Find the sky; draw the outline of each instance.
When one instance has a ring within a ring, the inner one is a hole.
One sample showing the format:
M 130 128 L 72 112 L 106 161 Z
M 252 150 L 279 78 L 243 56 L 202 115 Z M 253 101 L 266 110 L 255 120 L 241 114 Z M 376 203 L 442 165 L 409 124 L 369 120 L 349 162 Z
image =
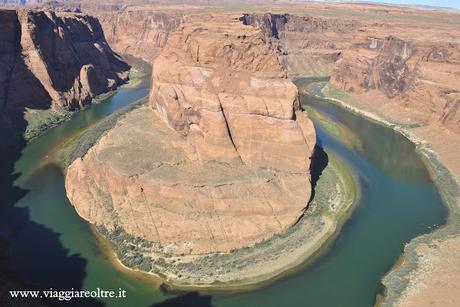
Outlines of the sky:
M 460 9 L 460 0 L 437 0 L 439 1 L 433 0 L 367 0 L 367 2 L 377 2 L 386 3 L 399 4 L 420 5 L 425 5 L 441 7 L 447 7 L 451 8 Z

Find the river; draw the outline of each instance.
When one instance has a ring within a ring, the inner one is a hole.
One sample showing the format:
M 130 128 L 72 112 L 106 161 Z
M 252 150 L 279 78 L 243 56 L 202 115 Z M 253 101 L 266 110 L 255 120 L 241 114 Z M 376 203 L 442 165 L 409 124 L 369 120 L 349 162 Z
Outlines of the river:
M 342 159 L 356 175 L 361 193 L 359 201 L 350 219 L 346 222 L 337 238 L 319 259 L 301 270 L 257 291 L 242 293 L 199 294 L 195 293 L 173 294 L 160 291 L 153 280 L 143 275 L 124 270 L 114 264 L 106 244 L 102 244 L 90 226 L 77 215 L 65 195 L 63 173 L 54 154 L 65 142 L 84 129 L 120 109 L 148 95 L 150 76 L 146 75 L 136 87 L 124 87 L 101 103 L 95 104 L 76 114 L 71 119 L 30 142 L 23 150 L 15 165 L 17 178 L 11 192 L 17 195 L 14 206 L 0 209 L 0 231 L 8 236 L 11 242 L 12 266 L 37 287 L 45 289 L 87 289 L 127 290 L 126 299 L 90 300 L 83 305 L 132 306 L 149 306 L 162 302 L 160 306 L 176 306 L 181 303 L 185 306 L 328 306 L 373 306 L 377 295 L 383 291 L 379 280 L 396 262 L 406 242 L 420 234 L 428 232 L 444 222 L 447 214 L 440 197 L 424 165 L 416 153 L 414 145 L 394 131 L 353 114 L 329 102 L 302 96 L 302 103 L 314 114 L 313 118 L 317 131 L 318 144 L 328 153 L 333 153 Z

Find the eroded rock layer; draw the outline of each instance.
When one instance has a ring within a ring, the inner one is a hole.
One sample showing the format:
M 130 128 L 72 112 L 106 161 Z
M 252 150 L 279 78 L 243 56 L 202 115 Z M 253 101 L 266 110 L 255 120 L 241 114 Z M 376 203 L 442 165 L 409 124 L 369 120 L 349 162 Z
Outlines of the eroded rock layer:
M 406 34 L 375 36 L 364 33 L 355 37 L 352 47 L 345 51 L 342 58 L 338 61 L 330 82 L 337 87 L 353 94 L 381 113 L 389 115 L 390 118 L 400 122 L 419 125 L 440 124 L 458 133 L 460 132 L 460 85 L 456 76 L 460 75 L 460 45 L 458 41 L 452 40 L 448 37 L 439 36 L 436 42 L 421 39 L 415 40 L 411 38 Z
M 172 34 L 160 56 L 155 60 L 150 104 L 153 109 L 136 110 L 124 118 L 81 159 L 77 160 L 69 167 L 66 179 L 67 194 L 79 214 L 90 222 L 113 230 L 120 227 L 130 234 L 160 244 L 165 251 L 175 253 L 227 252 L 233 249 L 249 246 L 283 232 L 298 221 L 305 209 L 311 194 L 310 165 L 315 143 L 315 133 L 312 123 L 300 108 L 297 89 L 287 77 L 274 52 L 268 46 L 260 29 L 244 25 L 236 18 L 224 20 L 210 17 L 205 24 L 198 20 L 189 22 Z
M 107 40 L 112 48 L 117 51 L 123 53 L 128 53 L 135 56 L 140 57 L 152 63 L 165 45 L 170 33 L 174 32 L 186 18 L 185 14 L 179 10 L 164 9 L 148 6 L 143 6 L 139 7 L 133 6 L 128 6 L 114 12 L 103 12 L 96 14 L 104 30 Z
M 266 13 L 246 13 L 240 19 L 245 24 L 261 28 L 267 40 L 273 49 L 277 51 L 280 61 L 286 69 L 290 77 L 321 76 L 327 76 L 331 74 L 335 66 L 335 63 L 339 58 L 343 49 L 349 48 L 350 42 L 350 37 L 358 30 L 360 23 L 354 19 L 346 20 L 334 18 L 328 18 L 305 15 Z
M 255 13 L 242 15 L 242 22 L 261 28 L 291 77 L 312 76 L 331 76 L 331 85 L 339 89 L 353 94 L 360 102 L 363 107 L 385 115 L 387 119 L 400 123 L 421 126 L 435 124 L 450 129 L 456 133 L 460 132 L 459 93 L 460 89 L 456 76 L 460 73 L 458 30 L 459 15 L 446 12 L 444 17 L 439 11 L 431 16 L 423 16 L 429 22 L 420 24 L 417 19 L 426 12 L 406 11 L 393 8 L 400 17 L 397 21 L 388 21 L 384 18 L 372 18 L 374 12 L 357 17 L 340 14 L 340 8 L 334 8 L 336 14 L 320 12 L 316 15 L 337 15 L 333 17 L 283 14 L 265 14 Z
M 288 79 L 274 52 L 269 49 L 259 29 L 246 26 L 236 21 L 226 23 L 214 21 L 203 25 L 198 22 L 189 24 L 173 34 L 164 50 L 154 64 L 153 87 L 151 94 L 151 104 L 171 127 L 186 135 L 201 161 L 211 160 L 291 170 L 308 170 L 310 163 L 309 158 L 314 144 L 311 140 L 313 128 L 305 113 L 301 111 L 296 86 Z
M 0 52 L 0 59 L 3 65 L 0 74 L 0 104 L 3 114 L 8 113 L 22 112 L 25 108 L 50 108 L 56 105 L 70 109 L 78 108 L 89 103 L 92 97 L 115 88 L 126 80 L 129 66 L 114 54 L 106 43 L 101 27 L 97 20 L 89 16 L 71 15 L 58 16 L 54 13 L 48 12 L 21 10 L 0 10 L 0 36 L 3 43 Z

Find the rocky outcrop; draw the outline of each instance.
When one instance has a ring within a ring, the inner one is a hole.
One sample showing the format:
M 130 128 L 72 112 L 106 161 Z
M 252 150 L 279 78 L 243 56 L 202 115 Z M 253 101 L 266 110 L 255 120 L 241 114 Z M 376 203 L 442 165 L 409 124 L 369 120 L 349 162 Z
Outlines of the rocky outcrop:
M 290 77 L 315 76 L 331 76 L 331 84 L 340 89 L 353 94 L 366 107 L 377 110 L 379 114 L 386 114 L 389 120 L 412 125 L 440 124 L 456 132 L 460 132 L 460 124 L 455 95 L 459 92 L 459 85 L 454 76 L 459 75 L 459 46 L 455 36 L 458 29 L 449 25 L 437 26 L 434 16 L 426 16 L 433 24 L 420 26 L 410 12 L 393 8 L 395 14 L 401 14 L 401 21 L 389 23 L 384 20 L 372 19 L 364 14 L 362 18 L 355 20 L 347 15 L 335 18 L 327 17 L 298 16 L 289 14 L 262 14 L 258 13 L 244 14 L 241 20 L 246 24 L 261 28 L 272 48 L 277 51 L 280 61 L 287 70 Z M 447 17 L 455 24 L 456 15 Z M 450 27 L 447 32 L 441 27 Z
M 219 23 L 210 24 L 215 28 L 208 30 L 201 29 L 199 23 L 190 25 L 173 34 L 164 50 L 154 64 L 153 87 L 151 94 L 151 104 L 169 125 L 189 138 L 201 160 L 219 160 L 223 162 L 241 162 L 248 165 L 285 168 L 291 170 L 308 169 L 310 163 L 308 159 L 311 142 L 305 140 L 298 122 L 307 122 L 305 113 L 301 112 L 296 87 L 287 77 L 275 54 L 267 46 L 260 31 L 234 22 L 222 29 Z
M 413 56 L 415 52 L 415 48 L 405 41 L 395 37 L 391 36 L 382 39 L 373 37 L 369 37 L 365 43 L 358 46 L 367 50 L 367 55 L 371 52 L 375 53 L 375 57 L 370 58 L 369 61 L 363 61 L 359 63 L 362 65 L 351 65 L 345 61 L 341 61 L 334 75 L 333 82 L 340 83 L 342 88 L 349 92 L 358 93 L 369 90 L 377 89 L 391 99 L 406 92 L 413 83 L 417 63 L 414 60 Z
M 277 51 L 279 59 L 288 72 L 290 77 L 316 76 L 326 76 L 331 74 L 336 62 L 340 55 L 342 50 L 346 49 L 350 43 L 350 38 L 359 27 L 360 23 L 353 20 L 342 20 L 333 18 L 329 18 L 294 15 L 292 14 L 253 13 L 249 14 L 244 14 L 240 19 L 245 24 L 261 28 L 267 40 L 273 49 Z
M 128 76 L 129 65 L 122 61 L 110 48 L 105 40 L 101 26 L 95 18 L 88 16 L 65 14 L 59 16 L 51 12 L 20 10 L 0 10 L 0 39 L 3 43 L 0 48 L 0 60 L 2 67 L 0 74 L 0 106 L 2 121 L 22 130 L 23 114 L 26 109 L 45 109 L 62 108 L 68 110 L 78 109 L 89 103 L 93 97 L 116 88 L 127 80 Z
M 333 85 L 348 92 L 353 93 L 355 97 L 382 113 L 388 115 L 391 120 L 404 123 L 421 125 L 440 124 L 456 132 L 460 132 L 460 115 L 458 111 L 459 102 L 460 84 L 455 81 L 455 75 L 460 74 L 459 45 L 454 43 L 433 43 L 428 41 L 390 36 L 380 38 L 376 36 L 361 35 L 356 37 L 352 47 L 343 52 L 343 56 L 338 62 L 331 79 Z
M 129 234 L 158 244 L 164 252 L 187 253 L 227 252 L 234 249 L 252 245 L 285 231 L 302 216 L 311 194 L 310 165 L 315 143 L 315 133 L 312 123 L 300 108 L 297 89 L 287 76 L 275 53 L 266 44 L 263 33 L 259 29 L 243 25 L 236 19 L 210 18 L 205 21 L 197 20 L 189 22 L 172 34 L 154 65 L 150 104 L 153 109 L 150 114 L 144 109 L 134 111 L 123 119 L 82 158 L 74 161 L 68 170 L 66 181 L 67 195 L 79 214 L 90 222 L 113 231 L 120 227 Z
M 112 48 L 118 52 L 123 53 L 127 53 L 141 58 L 152 63 L 165 45 L 170 33 L 175 31 L 184 20 L 185 16 L 182 12 L 163 10 L 155 10 L 150 7 L 133 7 L 127 6 L 118 11 L 110 12 L 104 12 L 96 14 L 103 27 L 107 40 Z

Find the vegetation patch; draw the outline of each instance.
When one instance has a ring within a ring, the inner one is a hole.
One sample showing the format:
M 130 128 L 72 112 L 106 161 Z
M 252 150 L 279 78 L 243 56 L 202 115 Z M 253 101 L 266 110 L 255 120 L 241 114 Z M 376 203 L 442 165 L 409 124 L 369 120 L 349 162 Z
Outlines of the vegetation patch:
M 24 133 L 24 137 L 26 140 L 30 140 L 42 134 L 47 130 L 71 118 L 74 112 L 63 109 L 62 107 L 58 107 L 54 109 L 42 110 L 37 110 L 27 109 L 24 116 L 27 123 L 27 127 Z
M 92 126 L 87 129 L 79 136 L 78 140 L 72 147 L 65 162 L 65 166 L 68 167 L 72 162 L 78 158 L 82 158 L 87 153 L 89 149 L 95 145 L 98 141 L 106 132 L 114 127 L 120 118 L 127 113 L 140 106 L 146 103 L 147 99 L 143 98 L 133 103 L 126 107 L 121 109 L 106 117 Z
M 154 268 L 152 258 L 144 255 L 144 250 L 152 247 L 152 243 L 139 237 L 135 237 L 127 233 L 120 226 L 116 226 L 113 230 L 109 230 L 103 225 L 98 225 L 96 228 L 100 234 L 109 240 L 115 251 L 119 260 L 126 266 L 148 272 L 151 272 Z

